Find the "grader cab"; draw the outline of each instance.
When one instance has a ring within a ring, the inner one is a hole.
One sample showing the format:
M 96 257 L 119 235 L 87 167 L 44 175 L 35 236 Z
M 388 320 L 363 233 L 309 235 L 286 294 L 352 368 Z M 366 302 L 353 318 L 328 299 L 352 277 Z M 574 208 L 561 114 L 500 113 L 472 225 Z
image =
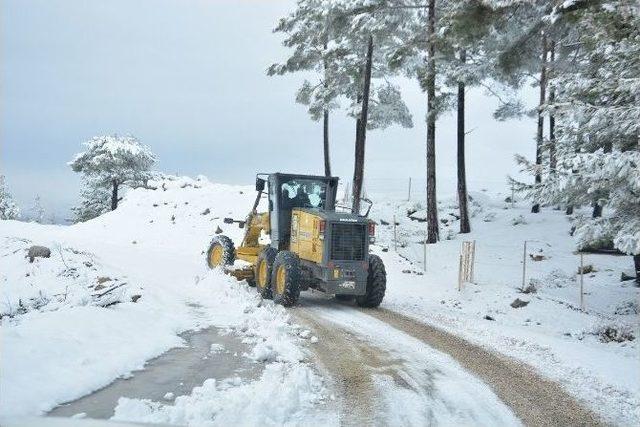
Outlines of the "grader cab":
M 245 228 L 244 238 L 237 249 L 229 237 L 222 235 L 214 237 L 207 252 L 207 263 L 210 268 L 221 267 L 239 279 L 247 280 L 264 298 L 273 298 L 274 302 L 287 306 L 295 304 L 302 290 L 315 289 L 345 300 L 355 298 L 358 305 L 365 307 L 378 307 L 384 297 L 386 286 L 386 273 L 382 260 L 376 255 L 369 253 L 369 245 L 374 239 L 375 223 L 367 217 L 368 211 L 363 215 L 336 211 L 336 198 L 338 178 L 334 177 L 274 173 L 257 175 L 256 180 L 257 195 L 253 207 L 245 220 L 240 221 L 225 217 L 225 223 L 236 223 Z M 256 211 L 267 186 L 268 211 L 260 214 Z M 237 259 L 245 261 L 245 266 L 237 268 L 232 267 Z M 263 233 L 271 237 L 269 243 L 261 243 L 260 238 Z

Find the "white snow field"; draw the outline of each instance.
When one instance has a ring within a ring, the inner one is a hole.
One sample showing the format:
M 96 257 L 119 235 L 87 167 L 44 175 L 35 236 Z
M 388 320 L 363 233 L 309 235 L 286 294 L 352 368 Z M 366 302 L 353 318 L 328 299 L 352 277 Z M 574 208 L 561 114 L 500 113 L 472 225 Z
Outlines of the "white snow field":
M 70 226 L 49 226 L 13 221 L 0 221 L 2 248 L 0 265 L 1 303 L 0 417 L 39 415 L 61 403 L 78 398 L 144 367 L 146 361 L 183 342 L 177 335 L 182 331 L 213 326 L 228 328 L 253 346 L 253 352 L 246 356 L 266 365 L 263 376 L 252 384 L 243 384 L 237 377 L 219 385 L 213 380 L 206 382 L 188 403 L 181 396 L 176 399 L 174 413 L 163 420 L 181 424 L 216 419 L 219 424 L 232 424 L 242 415 L 250 424 L 294 422 L 314 414 L 314 404 L 324 398 L 322 381 L 307 364 L 296 325 L 291 325 L 285 309 L 271 304 L 262 304 L 254 290 L 219 272 L 207 270 L 202 252 L 224 216 L 243 217 L 249 204 L 245 188 L 210 184 L 206 181 L 168 178 L 155 190 L 135 190 L 128 193 L 118 210 L 86 223 Z M 98 277 L 107 277 L 126 285 L 121 297 L 124 302 L 104 308 L 93 303 L 92 296 Z M 51 258 L 36 258 L 32 264 L 25 258 L 26 250 L 33 243 L 52 248 Z M 122 401 L 116 417 L 127 418 L 133 407 L 150 406 L 142 402 Z M 274 402 L 274 390 L 279 390 L 278 412 L 264 410 Z M 191 411 L 200 397 L 205 408 Z M 240 236 L 235 225 L 228 231 L 231 236 Z M 136 294 L 142 296 L 134 304 L 129 297 Z M 207 206 L 212 212 L 201 216 Z
M 579 255 L 575 254 L 575 243 L 569 234 L 570 224 L 564 211 L 543 208 L 540 214 L 531 214 L 529 203 L 504 203 L 505 195 L 489 196 L 482 192 L 472 194 L 472 234 L 458 235 L 457 206 L 455 199 L 439 202 L 442 242 L 426 247 L 426 272 L 424 268 L 424 242 L 426 223 L 415 220 L 425 218 L 420 202 L 388 199 L 375 205 L 370 216 L 379 223 L 389 223 L 377 227 L 377 246 L 372 249 L 384 258 L 389 281 L 383 306 L 460 336 L 471 342 L 526 362 L 544 376 L 557 381 L 570 393 L 608 421 L 620 425 L 636 425 L 640 423 L 640 357 L 638 343 L 640 290 L 633 280 L 621 281 L 621 272 L 633 274 L 633 261 L 631 256 L 584 254 L 584 266 L 591 265 L 594 271 L 584 275 L 584 310 L 580 310 Z M 457 291 L 462 240 L 476 241 L 475 283 L 466 283 Z M 536 293 L 521 293 L 523 249 L 527 239 L 527 267 L 525 285 L 534 284 Z M 634 340 L 609 341 L 601 337 L 611 326 L 620 336 L 630 334 Z M 525 307 L 514 308 L 509 305 L 517 298 L 529 303 Z M 393 225 L 394 214 L 397 222 L 395 247 Z
M 250 380 L 233 377 L 222 381 L 208 380 L 188 394 L 165 402 L 121 398 L 113 419 L 195 425 L 227 425 L 242 424 L 337 425 L 340 421 L 332 393 L 319 371 L 310 362 L 308 348 L 318 339 L 292 322 L 285 309 L 260 299 L 253 288 L 205 267 L 204 252 L 217 226 L 238 243 L 244 231 L 221 220 L 227 216 L 243 220 L 255 197 L 254 188 L 210 183 L 206 178 L 169 177 L 154 183 L 156 190 L 137 189 L 128 192 L 118 209 L 89 222 L 70 226 L 49 226 L 0 220 L 0 346 L 0 417 L 40 415 L 58 405 L 80 397 L 144 367 L 146 361 L 173 347 L 183 345 L 179 332 L 213 326 L 224 328 L 241 337 L 253 348 L 246 356 L 265 366 L 259 379 Z M 631 257 L 588 255 L 585 262 L 597 270 L 585 277 L 586 311 L 580 311 L 575 272 L 578 264 L 563 212 L 544 209 L 540 215 L 527 214 L 527 206 L 505 209 L 503 204 L 481 194 L 474 197 L 473 233 L 463 238 L 477 240 L 476 280 L 457 291 L 460 234 L 427 248 L 427 271 L 421 274 L 423 223 L 408 219 L 405 210 L 413 204 L 381 198 L 372 212 L 373 220 L 391 222 L 395 213 L 398 221 L 398 254 L 393 250 L 393 225 L 377 225 L 378 240 L 372 250 L 383 257 L 388 273 L 387 295 L 383 305 L 525 362 L 545 376 L 559 381 L 566 390 L 611 422 L 622 425 L 639 423 L 638 403 L 640 376 L 637 341 L 602 342 L 597 334 L 602 326 L 614 326 L 617 331 L 638 336 L 638 289 L 631 281 L 619 282 L 620 271 L 632 269 Z M 464 412 L 474 413 L 467 423 L 518 424 L 511 411 L 494 396 L 490 389 L 439 352 L 407 356 L 408 370 L 419 376 L 426 359 L 440 374 L 437 396 L 410 396 L 380 375 L 378 387 L 399 411 L 390 413 L 386 421 L 419 424 L 426 419 L 444 424 L 465 422 Z M 386 342 L 384 334 L 393 333 L 393 328 L 354 310 L 339 310 L 331 319 L 383 348 L 399 345 L 397 340 Z M 535 240 L 528 248 L 536 256 L 542 248 L 545 260 L 528 262 L 528 279 L 536 283 L 537 293 L 519 293 L 523 240 Z M 26 249 L 33 244 L 51 247 L 51 258 L 25 259 Z M 418 345 L 409 339 L 389 352 L 415 353 Z M 509 305 L 517 297 L 530 303 L 517 310 Z M 451 418 L 451 403 L 463 407 L 458 418 Z M 453 204 L 442 203 L 443 219 Z M 436 412 L 424 418 L 424 405 Z

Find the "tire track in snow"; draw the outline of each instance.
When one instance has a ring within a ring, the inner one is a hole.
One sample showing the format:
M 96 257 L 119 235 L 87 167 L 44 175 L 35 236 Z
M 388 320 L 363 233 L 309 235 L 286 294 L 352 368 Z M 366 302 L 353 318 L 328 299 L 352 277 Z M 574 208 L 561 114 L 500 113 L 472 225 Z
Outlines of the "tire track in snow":
M 350 426 L 375 425 L 376 399 L 375 387 L 372 381 L 372 371 L 383 366 L 387 367 L 393 363 L 385 353 L 372 348 L 363 343 L 353 334 L 344 331 L 304 310 L 291 310 L 297 322 L 313 330 L 320 340 L 311 349 L 322 366 L 331 377 L 332 385 L 339 395 L 341 424 Z
M 385 309 L 369 310 L 354 308 L 365 314 L 383 322 L 425 343 L 431 347 L 452 357 L 465 369 L 481 379 L 491 387 L 496 395 L 513 410 L 518 417 L 525 425 L 532 426 L 582 425 L 597 426 L 606 425 L 596 414 L 583 406 L 561 388 L 560 384 L 541 377 L 530 368 L 515 360 L 491 352 L 444 331 L 393 311 Z
M 491 352 L 444 331 L 387 309 L 370 310 L 357 308 L 350 304 L 319 298 L 310 298 L 303 302 L 295 315 L 312 328 L 319 323 L 325 329 L 336 329 L 331 335 L 350 336 L 362 346 L 363 340 L 369 340 L 372 349 L 395 363 L 396 377 L 407 378 L 403 387 L 421 395 L 424 405 L 434 405 L 434 397 L 438 392 L 434 379 L 444 374 L 437 366 L 443 361 L 436 362 L 434 367 L 428 357 L 438 358 L 433 352 L 450 357 L 448 365 L 459 365 L 459 369 L 487 385 L 491 394 L 508 406 L 523 424 L 533 426 L 572 425 L 584 425 L 597 426 L 605 424 L 597 415 L 583 406 L 561 388 L 558 383 L 542 378 L 528 367 L 514 360 Z M 330 358 L 329 372 L 336 378 L 344 374 L 331 368 L 342 363 L 335 360 L 348 356 L 337 349 L 326 355 L 321 354 L 328 349 L 320 347 L 315 351 L 320 361 Z M 435 404 L 444 403 L 437 411 L 456 410 L 446 405 L 453 404 L 458 406 L 458 410 L 469 402 L 461 395 L 447 402 L 447 396 L 439 402 L 436 395 Z M 443 419 L 440 413 L 423 413 L 425 423 L 436 424 Z M 469 409 L 470 423 L 487 424 L 487 419 L 475 419 L 474 407 Z M 403 424 L 416 424 L 419 420 L 415 416 L 402 419 Z M 423 347 L 407 342 L 407 338 L 419 342 Z M 368 370 L 360 374 L 375 375 L 376 371 Z M 427 366 L 427 369 L 416 369 L 419 365 Z M 400 381 L 395 381 L 396 386 L 402 385 Z M 415 353 L 424 353 L 422 358 Z M 349 394 L 342 398 L 350 399 Z
M 305 298 L 291 313 L 296 320 L 314 330 L 321 340 L 310 349 L 332 378 L 341 403 L 341 424 L 349 425 L 520 425 L 519 421 L 510 409 L 497 398 L 490 388 L 463 369 L 447 355 L 433 349 L 421 341 L 399 330 L 356 309 L 321 298 Z

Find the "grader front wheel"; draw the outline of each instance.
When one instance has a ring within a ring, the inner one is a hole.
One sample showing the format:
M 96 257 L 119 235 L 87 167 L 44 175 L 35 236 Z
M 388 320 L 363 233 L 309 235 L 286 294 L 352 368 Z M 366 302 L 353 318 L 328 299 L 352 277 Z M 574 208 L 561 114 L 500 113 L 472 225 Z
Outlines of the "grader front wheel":
M 299 279 L 300 281 L 300 262 L 298 257 L 295 253 L 288 251 L 281 251 L 276 256 L 273 264 L 272 271 L 271 281 L 274 303 L 288 307 L 294 305 L 298 299 L 300 294 Z
M 235 260 L 235 250 L 233 242 L 228 236 L 220 235 L 213 238 L 207 252 L 207 264 L 211 269 L 233 264 Z

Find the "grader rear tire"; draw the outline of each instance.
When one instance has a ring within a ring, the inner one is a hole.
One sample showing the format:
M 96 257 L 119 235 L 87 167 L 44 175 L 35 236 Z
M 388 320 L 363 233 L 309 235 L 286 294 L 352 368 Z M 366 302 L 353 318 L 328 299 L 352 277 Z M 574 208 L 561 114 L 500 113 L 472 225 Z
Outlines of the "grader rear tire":
M 264 299 L 272 299 L 272 292 L 271 281 L 273 264 L 277 254 L 277 249 L 267 246 L 262 250 L 258 256 L 256 264 L 254 268 L 254 273 L 256 289 Z
M 382 259 L 376 255 L 370 255 L 366 290 L 366 294 L 361 296 L 356 297 L 356 302 L 360 307 L 373 308 L 378 307 L 382 301 L 384 297 L 386 289 L 386 271 Z
M 233 264 L 235 260 L 235 249 L 233 241 L 229 237 L 222 235 L 218 235 L 213 238 L 208 249 L 206 261 L 209 268 L 213 269 L 218 267 L 222 267 Z
M 299 258 L 295 253 L 288 251 L 280 251 L 275 258 L 272 269 L 271 283 L 272 285 L 273 299 L 276 304 L 280 304 L 286 307 L 290 307 L 296 303 L 300 294 L 300 290 L 299 283 L 301 274 L 301 270 Z

